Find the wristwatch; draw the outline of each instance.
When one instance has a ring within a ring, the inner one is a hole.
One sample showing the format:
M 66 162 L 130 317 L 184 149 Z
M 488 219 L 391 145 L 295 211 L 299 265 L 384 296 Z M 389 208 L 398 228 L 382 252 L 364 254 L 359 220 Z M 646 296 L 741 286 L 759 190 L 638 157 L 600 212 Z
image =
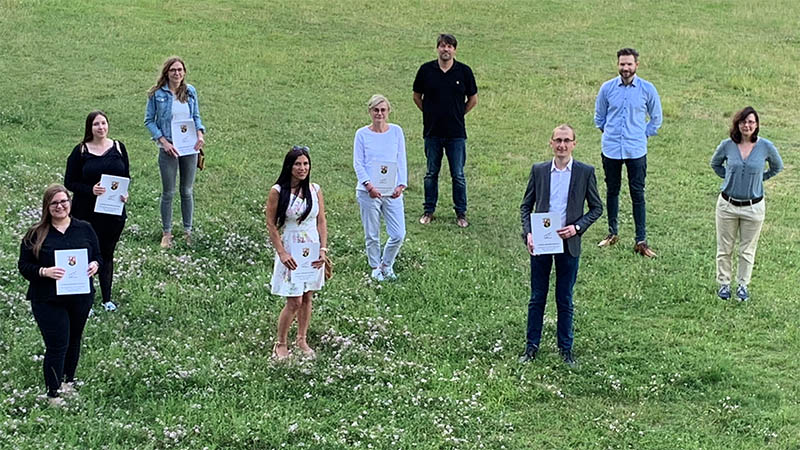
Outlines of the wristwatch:
M 579 225 L 575 224 L 574 226 L 577 233 L 578 231 L 578 234 L 581 230 L 581 227 Z

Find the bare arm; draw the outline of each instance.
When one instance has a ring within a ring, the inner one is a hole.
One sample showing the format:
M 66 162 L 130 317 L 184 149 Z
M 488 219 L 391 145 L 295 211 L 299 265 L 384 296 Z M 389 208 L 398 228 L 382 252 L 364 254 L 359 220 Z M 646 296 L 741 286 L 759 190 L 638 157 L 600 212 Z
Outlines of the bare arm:
M 465 108 L 465 114 L 469 113 L 477 104 L 478 100 L 477 99 L 477 94 L 474 94 L 474 95 L 467 97 L 467 100 Z
M 317 192 L 318 201 L 319 207 L 319 211 L 317 217 L 317 226 L 320 242 L 320 246 L 324 248 L 327 247 L 327 222 L 326 218 L 324 202 L 322 193 L 320 188 Z
M 320 187 L 317 191 L 319 210 L 317 217 L 317 227 L 320 243 L 320 260 L 312 264 L 312 267 L 321 267 L 324 262 L 324 259 L 327 254 L 327 239 L 328 235 L 327 230 L 327 224 L 324 203 L 323 196 Z
M 280 234 L 277 227 L 276 220 L 276 215 L 279 198 L 279 192 L 275 189 L 270 189 L 265 210 L 267 226 L 270 240 L 274 248 L 283 262 L 283 256 L 287 253 L 283 245 Z
M 420 111 L 423 111 L 423 105 L 422 98 L 423 100 L 423 95 L 422 93 L 414 92 L 413 95 L 413 100 L 416 105 Z

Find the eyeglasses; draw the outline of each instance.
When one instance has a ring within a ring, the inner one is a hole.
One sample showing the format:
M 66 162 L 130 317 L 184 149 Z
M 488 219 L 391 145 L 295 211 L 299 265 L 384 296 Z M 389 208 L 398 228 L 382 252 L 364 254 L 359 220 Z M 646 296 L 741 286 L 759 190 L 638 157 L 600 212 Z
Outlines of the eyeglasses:
M 378 112 L 382 113 L 386 113 L 390 110 L 387 108 L 373 108 L 372 111 L 377 113 Z
M 71 200 L 67 199 L 64 200 L 51 202 L 49 205 L 50 208 L 56 208 L 60 206 L 63 208 L 65 208 L 70 204 Z
M 184 72 L 184 69 L 182 68 L 177 68 L 173 69 L 168 69 L 168 72 L 173 73 L 179 73 Z
M 552 143 L 553 142 L 557 144 L 569 144 L 576 141 L 573 140 L 575 139 L 564 139 L 559 138 L 555 139 L 552 139 Z
M 301 146 L 295 145 L 292 147 L 292 151 L 296 151 L 300 150 L 308 152 L 310 151 L 309 147 L 305 146 Z

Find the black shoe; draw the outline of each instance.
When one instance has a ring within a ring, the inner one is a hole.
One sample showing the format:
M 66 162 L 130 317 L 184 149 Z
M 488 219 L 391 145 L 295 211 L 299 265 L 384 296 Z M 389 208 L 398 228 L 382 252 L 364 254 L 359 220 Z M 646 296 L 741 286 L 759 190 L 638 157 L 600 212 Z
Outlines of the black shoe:
M 536 355 L 538 351 L 538 347 L 533 346 L 527 348 L 523 354 L 519 357 L 518 362 L 521 363 L 526 363 L 532 361 L 536 359 Z
M 578 363 L 576 360 L 573 356 L 571 350 L 560 350 L 560 352 L 562 359 L 566 365 L 573 369 L 578 367 Z

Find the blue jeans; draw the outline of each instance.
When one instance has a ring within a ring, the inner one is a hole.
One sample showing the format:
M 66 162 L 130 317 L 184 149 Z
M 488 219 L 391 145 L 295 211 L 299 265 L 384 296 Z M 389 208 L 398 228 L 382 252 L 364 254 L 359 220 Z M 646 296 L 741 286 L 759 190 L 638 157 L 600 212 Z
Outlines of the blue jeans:
M 619 192 L 620 194 L 622 165 L 626 166 L 628 178 L 629 190 L 632 203 L 632 209 L 635 227 L 635 243 L 646 241 L 646 215 L 645 192 L 645 182 L 647 167 L 647 155 L 634 159 L 611 159 L 603 155 L 602 160 L 605 175 L 608 223 L 609 234 L 618 235 Z
M 549 289 L 549 280 L 553 261 L 555 261 L 556 281 L 557 329 L 557 342 L 560 350 L 571 350 L 573 342 L 573 289 L 577 276 L 579 264 L 579 257 L 572 256 L 567 252 L 559 254 L 531 256 L 531 295 L 528 307 L 527 334 L 527 349 L 540 347 L 543 319 L 547 296 Z
M 162 184 L 161 209 L 162 228 L 163 232 L 171 233 L 172 225 L 172 203 L 175 191 L 176 178 L 180 167 L 180 188 L 181 208 L 184 231 L 191 231 L 193 218 L 193 184 L 197 167 L 197 154 L 182 156 L 177 158 L 167 155 L 163 149 L 159 149 L 158 160 Z
M 456 214 L 465 214 L 467 209 L 467 201 L 466 182 L 464 172 L 464 167 L 466 159 L 466 138 L 448 138 L 428 137 L 424 139 L 425 145 L 425 153 L 427 160 L 427 169 L 424 179 L 424 192 L 425 200 L 423 205 L 425 213 L 431 213 L 435 211 L 438 199 L 438 179 L 443 153 L 447 156 L 452 182 L 452 195 Z

